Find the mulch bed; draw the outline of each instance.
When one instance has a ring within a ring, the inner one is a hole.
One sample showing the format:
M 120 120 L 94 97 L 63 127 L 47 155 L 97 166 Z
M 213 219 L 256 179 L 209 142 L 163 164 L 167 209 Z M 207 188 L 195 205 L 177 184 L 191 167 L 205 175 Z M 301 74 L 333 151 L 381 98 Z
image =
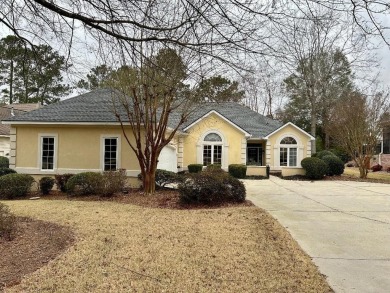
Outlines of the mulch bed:
M 51 191 L 49 195 L 40 197 L 43 199 L 58 200 L 70 200 L 93 201 L 108 201 L 126 204 L 132 204 L 140 206 L 155 208 L 178 209 L 197 209 L 220 208 L 239 206 L 253 206 L 252 202 L 248 201 L 245 201 L 241 203 L 231 202 L 217 203 L 209 205 L 198 203 L 186 204 L 181 202 L 180 200 L 178 191 L 171 189 L 165 188 L 157 190 L 154 195 L 146 195 L 141 191 L 137 189 L 130 190 L 127 194 L 119 193 L 109 197 L 103 197 L 94 195 L 82 196 L 69 196 L 65 193 L 55 190 Z
M 74 242 L 74 237 L 69 228 L 60 226 L 52 223 L 35 220 L 27 218 L 17 217 L 17 231 L 14 239 L 10 241 L 0 238 L 0 249 L 1 253 L 0 262 L 0 292 L 6 287 L 12 286 L 20 283 L 22 277 L 27 274 L 31 273 L 44 266 L 51 260 L 55 258 Z

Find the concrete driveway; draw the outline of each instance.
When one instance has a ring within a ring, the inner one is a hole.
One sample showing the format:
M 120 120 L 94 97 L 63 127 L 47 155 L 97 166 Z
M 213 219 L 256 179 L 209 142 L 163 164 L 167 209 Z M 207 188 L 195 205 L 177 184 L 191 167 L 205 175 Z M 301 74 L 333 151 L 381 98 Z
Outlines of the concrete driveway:
M 328 277 L 328 282 L 336 292 L 390 292 L 390 185 L 385 184 L 345 181 L 290 181 L 271 176 L 270 180 L 244 180 L 247 190 L 247 198 L 260 207 L 266 210 L 285 227 L 304 250 L 311 256 L 321 272 Z

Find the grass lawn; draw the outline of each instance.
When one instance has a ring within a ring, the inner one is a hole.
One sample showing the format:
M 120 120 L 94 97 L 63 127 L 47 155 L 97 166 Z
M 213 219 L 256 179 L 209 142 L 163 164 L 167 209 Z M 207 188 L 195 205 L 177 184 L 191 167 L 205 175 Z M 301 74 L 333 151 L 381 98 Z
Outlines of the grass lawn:
M 29 217 L 69 227 L 75 232 L 76 242 L 56 259 L 24 278 L 21 284 L 8 288 L 6 292 L 332 292 L 325 279 L 308 257 L 286 231 L 269 215 L 260 209 L 252 206 L 209 209 L 177 210 L 152 208 L 114 202 L 52 200 L 19 201 L 4 201 L 16 215 Z
M 368 179 L 372 179 L 388 181 L 390 182 L 390 173 L 384 172 L 374 172 L 370 171 L 368 174 Z M 343 175 L 358 177 L 360 176 L 359 169 L 354 167 L 346 167 Z

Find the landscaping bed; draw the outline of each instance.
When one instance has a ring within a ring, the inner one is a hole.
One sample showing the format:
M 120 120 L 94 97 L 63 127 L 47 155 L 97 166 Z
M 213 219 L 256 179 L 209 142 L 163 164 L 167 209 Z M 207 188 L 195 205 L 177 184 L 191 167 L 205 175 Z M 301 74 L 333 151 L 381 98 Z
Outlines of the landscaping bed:
M 165 194 L 156 194 L 156 200 L 137 193 L 109 199 L 95 200 L 91 197 L 82 201 L 75 198 L 68 200 L 24 200 L 4 201 L 17 216 L 29 217 L 67 227 L 73 230 L 78 240 L 66 252 L 37 271 L 26 276 L 19 285 L 7 288 L 7 292 L 215 292 L 332 292 L 324 277 L 283 227 L 265 211 L 244 202 L 241 206 L 207 209 L 182 209 L 150 208 L 170 206 L 161 203 L 174 201 L 174 195 L 170 191 Z M 60 198 L 59 194 L 49 197 Z
M 0 293 L 5 287 L 19 284 L 23 276 L 35 271 L 55 258 L 74 242 L 73 234 L 70 229 L 53 223 L 46 222 L 20 217 L 17 220 L 17 229 L 14 238 L 10 241 L 0 238 L 0 249 L 1 253 L 0 262 Z

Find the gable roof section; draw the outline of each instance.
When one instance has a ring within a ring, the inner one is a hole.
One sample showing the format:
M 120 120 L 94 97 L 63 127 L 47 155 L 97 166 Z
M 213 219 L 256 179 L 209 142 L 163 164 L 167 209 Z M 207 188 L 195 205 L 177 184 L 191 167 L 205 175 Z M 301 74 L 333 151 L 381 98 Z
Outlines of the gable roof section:
M 286 127 L 290 125 L 294 127 L 296 129 L 310 138 L 310 140 L 315 140 L 315 138 L 311 135 L 291 122 L 288 122 L 275 130 L 263 138 L 267 139 L 274 134 L 278 132 Z
M 214 114 L 221 118 L 223 120 L 227 122 L 232 126 L 245 134 L 246 137 L 250 137 L 253 136 L 237 125 L 232 121 L 231 121 L 220 114 L 216 111 L 215 110 L 211 110 L 203 116 L 198 119 L 189 125 L 184 128 L 183 131 L 186 131 L 201 121 L 205 118 L 212 114 Z
M 19 116 L 10 118 L 6 120 L 6 124 L 119 124 L 113 113 L 113 103 L 112 98 L 113 90 L 109 89 L 99 89 L 81 95 L 58 102 Z M 206 115 L 211 113 L 215 113 L 230 123 L 249 137 L 254 138 L 262 138 L 282 126 L 281 122 L 266 117 L 256 112 L 251 110 L 247 107 L 234 102 L 212 103 L 208 102 L 199 105 L 191 115 L 187 122 L 183 124 L 179 130 L 184 131 L 197 121 Z M 174 127 L 178 122 L 180 118 L 180 113 L 173 112 L 169 119 L 169 126 Z

